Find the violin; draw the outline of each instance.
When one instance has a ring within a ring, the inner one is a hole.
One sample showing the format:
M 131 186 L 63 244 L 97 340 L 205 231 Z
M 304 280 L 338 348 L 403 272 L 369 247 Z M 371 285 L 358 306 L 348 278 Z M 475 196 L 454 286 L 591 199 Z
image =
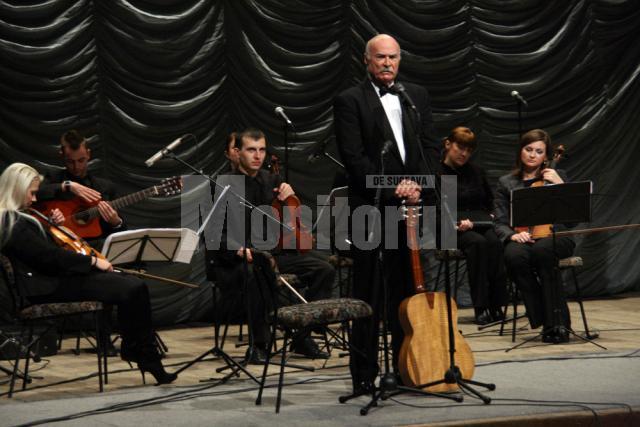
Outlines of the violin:
M 100 251 L 93 248 L 84 240 L 68 228 L 54 224 L 49 218 L 37 210 L 29 207 L 29 212 L 44 225 L 56 244 L 64 249 L 86 256 L 92 256 L 101 259 L 108 260 Z M 119 268 L 114 268 L 115 272 L 134 275 L 145 278 L 153 279 L 180 286 L 192 288 L 199 288 L 198 285 L 153 275 L 135 270 Z
M 292 195 L 281 201 L 275 197 L 272 203 L 272 208 L 277 217 L 287 225 L 291 231 L 284 229 L 280 235 L 278 246 L 279 249 L 295 249 L 302 253 L 309 251 L 313 245 L 313 240 L 312 235 L 309 229 L 301 220 L 301 203 L 299 199 L 296 195 Z M 280 175 L 279 160 L 276 155 L 271 155 L 271 174 Z
M 527 232 L 531 235 L 531 239 L 535 240 L 550 236 L 552 235 L 552 230 L 553 224 L 540 224 L 542 225 L 515 227 L 514 229 L 516 233 Z M 566 151 L 564 145 L 560 145 L 554 149 L 553 158 L 545 168 L 556 169 L 557 163 L 561 161 Z M 531 187 L 539 187 L 548 184 L 541 178 L 531 184 Z
M 400 304 L 399 317 L 405 336 L 399 354 L 398 366 L 401 378 L 406 385 L 422 388 L 431 392 L 449 392 L 458 390 L 457 384 L 440 381 L 450 367 L 449 352 L 449 331 L 447 319 L 447 305 L 446 294 L 442 292 L 427 292 L 419 254 L 419 248 L 417 236 L 420 213 L 420 206 L 405 207 L 405 219 L 415 295 L 407 298 Z M 475 364 L 472 351 L 458 330 L 457 319 L 457 305 L 451 300 L 453 330 L 456 351 L 454 357 L 455 363 L 459 368 L 463 379 L 471 379 L 475 369 Z M 426 385 L 436 383 L 431 386 Z

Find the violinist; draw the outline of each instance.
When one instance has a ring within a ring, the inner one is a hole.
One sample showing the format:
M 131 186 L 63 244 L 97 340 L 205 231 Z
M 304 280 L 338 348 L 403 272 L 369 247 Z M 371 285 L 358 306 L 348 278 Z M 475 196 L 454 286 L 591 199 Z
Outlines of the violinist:
M 477 145 L 475 134 L 468 127 L 455 127 L 444 141 L 444 154 L 441 167 L 443 174 L 457 176 L 457 189 L 458 231 L 457 236 L 459 249 L 463 251 L 466 257 L 471 295 L 475 313 L 475 323 L 481 325 L 502 319 L 501 307 L 507 303 L 506 278 L 504 267 L 502 243 L 496 234 L 491 213 L 493 209 L 493 194 L 483 169 L 468 161 Z
M 150 372 L 159 384 L 173 382 L 178 375 L 166 373 L 160 359 L 161 355 L 155 345 L 152 327 L 151 310 L 147 285 L 140 279 L 115 273 L 110 263 L 101 257 L 84 255 L 63 249 L 52 242 L 39 222 L 24 211 L 36 201 L 36 194 L 43 178 L 30 166 L 20 163 L 13 163 L 0 175 L 0 249 L 5 256 L 9 257 L 16 271 L 16 282 L 30 304 L 83 301 L 90 300 L 116 305 L 122 336 L 121 359 L 130 362 L 136 362 L 141 372 Z
M 505 261 L 508 274 L 515 283 L 521 294 L 525 305 L 531 328 L 543 327 L 543 341 L 557 344 L 569 341 L 568 331 L 554 326 L 570 327 L 570 316 L 566 300 L 559 285 L 554 279 L 554 273 L 556 254 L 554 254 L 552 238 L 533 239 L 528 231 L 518 232 L 510 227 L 510 192 L 515 189 L 529 187 L 542 180 L 550 184 L 559 184 L 568 180 L 564 171 L 550 168 L 546 166 L 553 156 L 550 136 L 545 130 L 535 129 L 525 133 L 520 140 L 515 169 L 510 173 L 501 177 L 498 183 L 495 198 L 495 212 L 497 224 L 497 233 L 505 246 Z M 571 237 L 556 237 L 556 252 L 559 259 L 568 257 L 572 255 L 575 244 Z M 561 326 L 554 324 L 554 308 L 559 309 Z M 563 225 L 557 225 L 558 230 Z
M 236 136 L 237 170 L 227 177 L 242 176 L 244 184 L 244 194 L 248 201 L 257 206 L 271 205 L 274 199 L 282 201 L 295 194 L 290 184 L 281 181 L 280 177 L 262 168 L 267 152 L 267 145 L 264 132 L 249 128 Z M 267 317 L 270 305 L 277 304 L 269 299 L 269 289 L 274 289 L 275 281 L 272 265 L 263 252 L 256 251 L 249 238 L 246 253 L 249 273 L 247 279 L 249 296 L 250 326 L 253 339 L 252 347 L 247 350 L 248 363 L 262 363 L 266 358 L 267 345 L 270 337 Z M 296 274 L 307 287 L 304 296 L 306 300 L 313 301 L 330 297 L 335 275 L 335 269 L 325 261 L 311 255 L 294 250 L 274 249 L 271 253 L 279 272 Z M 243 259 L 245 255 L 244 248 L 236 250 L 225 250 L 228 233 L 226 222 L 223 230 L 222 249 L 214 252 L 215 276 L 220 280 L 223 293 L 229 296 L 233 290 L 239 290 L 244 279 L 244 270 Z M 310 358 L 328 358 L 329 354 L 320 350 L 308 331 L 304 331 L 293 338 L 292 351 Z M 252 236 L 250 220 L 246 222 L 246 236 Z

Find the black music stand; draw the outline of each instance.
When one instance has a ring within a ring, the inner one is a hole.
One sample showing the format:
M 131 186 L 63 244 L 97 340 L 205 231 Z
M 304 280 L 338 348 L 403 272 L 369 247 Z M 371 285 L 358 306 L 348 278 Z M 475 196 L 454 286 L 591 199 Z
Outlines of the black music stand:
M 544 224 L 551 224 L 553 253 L 555 257 L 554 266 L 554 279 L 555 285 L 551 287 L 553 304 L 553 333 L 559 333 L 566 332 L 584 341 L 602 347 L 587 338 L 580 336 L 570 329 L 560 324 L 561 310 L 558 306 L 558 289 L 560 276 L 556 243 L 556 231 L 555 224 L 564 224 L 586 222 L 591 222 L 591 203 L 592 183 L 588 181 L 575 182 L 516 189 L 511 191 L 511 227 L 526 227 Z M 507 350 L 508 351 L 515 349 L 533 340 L 542 335 L 544 330 L 537 335 L 528 339 Z
M 198 242 L 196 233 L 189 229 L 182 228 L 178 229 L 141 229 L 119 232 L 109 235 L 104 243 L 101 253 L 114 265 L 129 264 L 135 269 L 141 271 L 144 262 L 173 262 L 190 263 Z M 168 347 L 155 331 L 154 337 L 159 348 L 163 354 L 168 352 Z

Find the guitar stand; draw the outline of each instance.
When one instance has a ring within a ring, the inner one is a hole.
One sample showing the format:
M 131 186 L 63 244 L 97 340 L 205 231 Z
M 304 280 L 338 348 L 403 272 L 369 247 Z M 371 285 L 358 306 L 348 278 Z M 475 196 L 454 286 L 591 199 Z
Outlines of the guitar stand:
M 452 316 L 451 291 L 449 265 L 449 260 L 450 250 L 444 250 L 445 258 L 445 290 L 447 306 L 447 317 L 449 340 L 449 356 L 450 366 L 444 374 L 443 378 L 439 380 L 417 386 L 420 388 L 427 388 L 442 384 L 456 384 L 461 391 L 470 393 L 483 401 L 483 403 L 488 404 L 491 402 L 491 398 L 474 389 L 471 385 L 482 387 L 492 391 L 496 389 L 495 383 L 484 383 L 463 378 L 460 369 L 455 363 L 455 343 Z M 461 396 L 458 402 L 463 400 Z

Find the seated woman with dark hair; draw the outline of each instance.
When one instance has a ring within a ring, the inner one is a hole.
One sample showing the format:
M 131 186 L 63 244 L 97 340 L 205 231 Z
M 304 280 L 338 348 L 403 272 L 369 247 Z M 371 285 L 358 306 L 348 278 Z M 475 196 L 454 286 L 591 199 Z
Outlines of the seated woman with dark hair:
M 476 323 L 481 325 L 502 319 L 501 307 L 507 303 L 506 286 L 506 278 L 503 263 L 503 247 L 495 231 L 491 214 L 493 207 L 493 195 L 483 170 L 468 161 L 477 144 L 474 133 L 467 127 L 456 127 L 444 141 L 444 154 L 441 166 L 443 175 L 453 175 L 457 177 L 458 241 L 458 248 L 463 251 L 466 257 L 472 302 L 474 306 Z
M 517 231 L 510 227 L 510 206 L 511 190 L 528 187 L 535 182 L 543 180 L 551 184 L 559 184 L 567 181 L 566 173 L 547 167 L 547 163 L 553 156 L 550 136 L 544 130 L 535 129 L 526 133 L 521 137 L 516 158 L 516 167 L 512 172 L 500 178 L 497 186 L 495 203 L 496 207 L 497 233 L 505 245 L 505 259 L 507 270 L 521 293 L 524 302 L 531 327 L 536 328 L 543 324 L 543 342 L 560 343 L 569 341 L 568 330 L 556 326 L 570 327 L 570 317 L 567 303 L 554 277 L 556 257 L 565 258 L 572 255 L 575 244 L 570 237 L 560 237 L 556 239 L 556 253 L 554 254 L 552 237 L 533 240 L 529 231 Z M 560 319 L 554 319 L 554 309 L 560 310 Z

